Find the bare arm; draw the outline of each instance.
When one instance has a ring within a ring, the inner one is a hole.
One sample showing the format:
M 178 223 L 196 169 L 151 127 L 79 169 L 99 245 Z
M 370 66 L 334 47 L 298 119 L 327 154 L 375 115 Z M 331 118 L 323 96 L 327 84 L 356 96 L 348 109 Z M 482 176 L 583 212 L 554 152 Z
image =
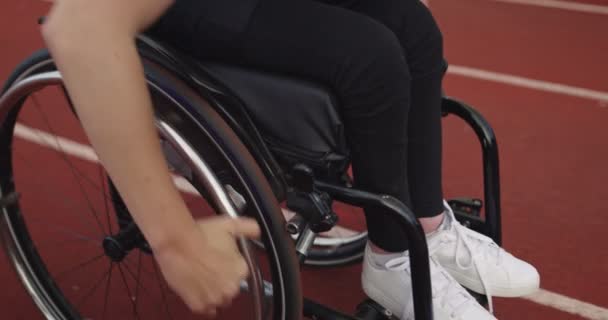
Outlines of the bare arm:
M 251 221 L 212 221 L 214 229 L 205 224 L 196 224 L 173 183 L 162 154 L 154 124 L 150 97 L 146 87 L 143 70 L 134 42 L 136 34 L 152 23 L 171 5 L 173 0 L 60 0 L 55 2 L 43 30 L 43 36 L 64 78 L 64 82 L 88 137 L 138 225 L 151 245 L 169 283 L 194 311 L 211 313 L 223 302 L 236 294 L 239 280 L 248 273 L 232 237 L 238 233 L 253 236 L 259 232 L 256 224 Z M 222 244 L 212 247 L 209 236 Z M 204 260 L 215 260 L 214 265 Z
M 55 4 L 43 31 L 43 35 L 62 74 L 67 88 L 88 137 L 142 230 L 147 236 L 153 247 L 157 247 L 170 240 L 172 232 L 196 227 L 193 220 L 172 183 L 164 162 L 153 122 L 150 98 L 145 84 L 142 67 L 133 41 L 137 32 L 147 26 L 171 4 L 171 0 L 113 0 L 93 1 L 61 0 Z M 166 214 L 168 209 L 174 212 Z

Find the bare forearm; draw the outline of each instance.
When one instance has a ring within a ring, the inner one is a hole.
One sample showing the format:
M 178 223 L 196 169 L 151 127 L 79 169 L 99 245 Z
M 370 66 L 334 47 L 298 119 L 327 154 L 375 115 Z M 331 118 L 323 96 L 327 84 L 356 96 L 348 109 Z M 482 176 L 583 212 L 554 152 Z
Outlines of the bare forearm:
M 153 114 L 141 64 L 134 43 L 134 34 L 123 30 L 97 28 L 95 24 L 84 24 L 84 30 L 68 30 L 58 23 L 53 25 L 53 15 L 44 33 L 52 54 L 63 76 L 65 84 L 84 128 L 101 161 L 109 173 L 139 226 L 153 246 L 160 245 L 176 235 L 184 228 L 195 228 L 194 222 L 173 184 L 161 151 L 153 119 Z

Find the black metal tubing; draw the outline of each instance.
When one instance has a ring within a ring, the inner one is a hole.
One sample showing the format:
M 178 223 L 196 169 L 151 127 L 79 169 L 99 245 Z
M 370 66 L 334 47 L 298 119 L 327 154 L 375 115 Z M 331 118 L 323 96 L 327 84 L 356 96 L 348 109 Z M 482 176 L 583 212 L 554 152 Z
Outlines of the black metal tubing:
M 433 320 L 432 303 L 432 296 L 429 265 L 429 257 L 425 234 L 417 219 L 411 210 L 396 198 L 386 195 L 380 195 L 355 189 L 339 186 L 318 181 L 315 181 L 315 187 L 329 194 L 336 200 L 349 204 L 357 206 L 376 206 L 385 208 L 401 225 L 406 232 L 410 246 L 409 253 L 411 263 L 412 285 L 415 315 L 416 320 Z
M 359 320 L 358 318 L 348 315 L 339 312 L 320 304 L 309 299 L 304 299 L 303 308 L 303 315 L 306 317 L 317 320 Z
M 500 246 L 502 242 L 501 223 L 500 188 L 499 163 L 498 147 L 495 134 L 490 124 L 480 113 L 470 106 L 462 102 L 450 97 L 444 97 L 442 104 L 443 112 L 454 115 L 465 121 L 475 132 L 480 142 L 483 156 L 483 169 L 484 191 L 486 235 L 490 237 Z
M 389 320 L 389 318 L 386 314 L 384 309 L 380 305 L 373 301 L 368 299 L 362 302 L 357 308 L 357 314 L 354 316 L 348 315 L 332 309 L 309 299 L 304 299 L 303 310 L 304 308 L 303 316 L 316 320 Z

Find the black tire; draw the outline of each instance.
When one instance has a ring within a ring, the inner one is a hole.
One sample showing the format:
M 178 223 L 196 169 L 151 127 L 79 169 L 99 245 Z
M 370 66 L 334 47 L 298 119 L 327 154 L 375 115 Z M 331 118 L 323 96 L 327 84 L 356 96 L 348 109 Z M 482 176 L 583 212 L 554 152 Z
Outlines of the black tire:
M 144 59 L 145 72 L 151 89 L 157 117 L 171 126 L 195 150 L 197 155 L 205 160 L 222 183 L 231 184 L 246 200 L 248 204 L 245 214 L 256 218 L 262 229 L 262 239 L 269 257 L 274 293 L 273 320 L 286 320 L 299 319 L 302 311 L 302 300 L 299 276 L 299 266 L 293 245 L 284 229 L 285 223 L 278 204 L 264 176 L 250 154 L 231 129 L 204 99 L 186 83 L 161 66 Z M 6 249 L 21 279 L 38 306 L 48 319 L 79 319 L 78 315 L 55 284 L 30 237 L 18 202 L 2 207 L 0 227 Z M 15 192 L 11 147 L 16 120 L 25 98 L 5 110 L 0 109 L 0 198 Z M 41 50 L 19 65 L 9 78 L 2 91 L 2 96 L 19 80 L 29 76 L 56 70 L 51 58 L 46 50 Z M 164 103 L 158 103 L 162 95 Z

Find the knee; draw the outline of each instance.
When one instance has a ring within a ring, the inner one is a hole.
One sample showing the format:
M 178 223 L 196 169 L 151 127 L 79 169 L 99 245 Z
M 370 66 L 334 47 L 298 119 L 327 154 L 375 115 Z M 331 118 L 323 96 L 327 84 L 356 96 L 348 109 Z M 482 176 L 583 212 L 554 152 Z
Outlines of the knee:
M 412 3 L 411 7 L 405 8 L 403 27 L 400 33 L 399 37 L 403 37 L 403 43 L 404 49 L 408 54 L 408 59 L 413 77 L 417 77 L 439 72 L 445 72 L 447 66 L 444 57 L 443 35 L 437 23 L 429 9 L 419 1 L 402 1 L 405 3 Z
M 359 94 L 366 94 L 372 91 L 382 90 L 387 95 L 387 91 L 397 87 L 402 89 L 409 85 L 410 77 L 409 67 L 399 40 L 391 30 L 381 24 L 370 19 L 360 29 L 352 31 L 356 34 L 349 50 L 349 55 L 342 60 L 338 69 L 338 81 L 350 92 L 355 91 Z
M 381 24 L 374 21 L 363 30 L 358 30 L 355 44 L 349 48 L 349 54 L 340 63 L 340 75 L 337 80 L 343 107 L 342 111 L 352 135 L 356 135 L 360 139 L 385 139 L 397 143 L 402 143 L 406 136 L 404 131 L 406 127 L 407 115 L 409 108 L 411 80 L 409 68 L 401 46 L 394 33 Z
M 413 78 L 439 70 L 445 69 L 445 65 L 443 57 L 443 35 L 436 21 L 428 8 L 418 0 L 376 0 L 369 3 L 365 9 L 370 15 L 374 19 L 384 25 L 394 33 L 399 41 L 408 62 L 410 69 Z

